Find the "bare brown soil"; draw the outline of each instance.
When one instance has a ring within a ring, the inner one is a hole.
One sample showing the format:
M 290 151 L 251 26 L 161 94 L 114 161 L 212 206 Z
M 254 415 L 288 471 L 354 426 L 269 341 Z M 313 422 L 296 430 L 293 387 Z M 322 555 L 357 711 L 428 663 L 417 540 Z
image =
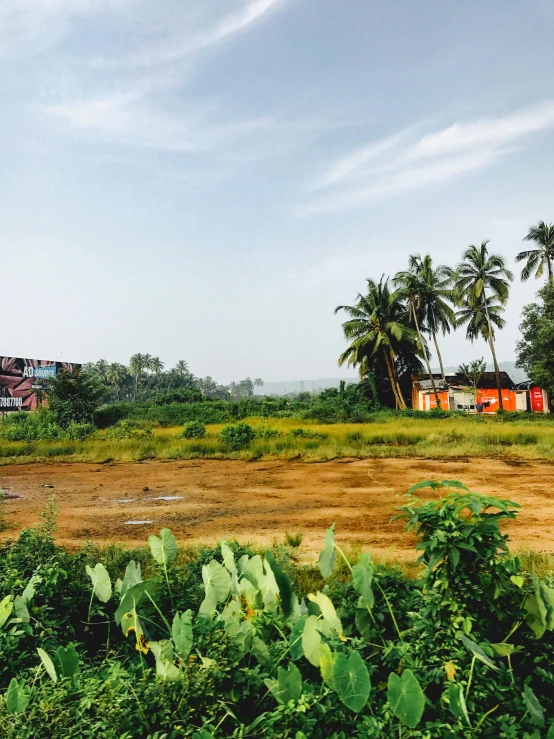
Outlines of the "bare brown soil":
M 0 487 L 11 495 L 8 501 L 9 535 L 38 521 L 39 514 L 53 493 L 59 510 L 57 538 L 59 543 L 75 548 L 87 540 L 135 546 L 146 541 L 147 535 L 169 526 L 183 544 L 214 543 L 221 538 L 268 544 L 284 540 L 284 532 L 304 532 L 303 550 L 313 553 L 319 550 L 325 528 L 336 521 L 337 540 L 347 545 L 361 544 L 384 558 L 413 559 L 414 536 L 402 532 L 402 523 L 389 521 L 395 510 L 405 502 L 403 495 L 411 485 L 425 479 L 459 479 L 475 491 L 511 499 L 523 506 L 518 522 L 508 522 L 507 528 L 515 548 L 530 548 L 554 553 L 554 467 L 536 462 L 507 462 L 496 459 L 475 459 L 456 461 L 413 459 L 334 460 L 323 464 L 279 460 L 263 462 L 199 460 L 98 465 L 92 464 L 48 464 L 1 466 Z M 153 524 L 125 525 L 127 520 L 151 520 Z M 152 500 L 159 496 L 183 496 L 175 501 Z M 422 497 L 434 494 L 422 490 Z

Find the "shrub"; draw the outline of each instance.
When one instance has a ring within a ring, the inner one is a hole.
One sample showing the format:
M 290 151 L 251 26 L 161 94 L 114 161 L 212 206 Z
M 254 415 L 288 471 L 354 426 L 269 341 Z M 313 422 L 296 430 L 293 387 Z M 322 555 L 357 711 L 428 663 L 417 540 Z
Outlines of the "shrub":
M 69 439 L 74 440 L 80 441 L 84 440 L 90 436 L 95 433 L 96 429 L 94 425 L 90 423 L 79 423 L 73 422 L 69 424 L 66 432 Z
M 236 423 L 238 424 L 225 426 L 220 433 L 220 437 L 223 442 L 228 445 L 231 450 L 238 450 L 248 447 L 249 445 L 255 437 L 254 429 L 249 425 L 243 422 Z
M 10 414 L 1 428 L 0 426 L 0 437 L 10 441 L 56 440 L 66 437 L 66 432 L 55 421 L 55 417 L 51 411 L 44 409 L 35 413 L 27 412 L 21 412 Z
M 321 439 L 325 438 L 325 435 L 313 430 L 301 427 L 297 427 L 299 428 L 294 428 L 289 431 L 289 434 L 294 437 L 301 437 L 309 439 Z
M 206 435 L 206 426 L 199 421 L 190 421 L 184 425 L 182 432 L 180 434 L 182 438 L 191 439 L 204 438 Z
M 278 437 L 279 433 L 278 429 L 272 427 L 260 426 L 255 429 L 256 438 L 260 438 L 264 439 Z
M 105 434 L 105 438 L 110 439 L 144 439 L 152 437 L 152 430 L 151 426 L 142 422 L 130 419 L 126 419 L 118 422 L 116 425 L 109 428 Z

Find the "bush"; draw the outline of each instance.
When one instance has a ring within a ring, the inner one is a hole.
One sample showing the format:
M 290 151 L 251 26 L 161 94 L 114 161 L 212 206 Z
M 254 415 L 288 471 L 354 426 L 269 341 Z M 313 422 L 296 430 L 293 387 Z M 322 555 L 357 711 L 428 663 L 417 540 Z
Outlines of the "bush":
M 64 370 L 60 370 L 52 381 L 48 393 L 49 410 L 54 414 L 56 423 L 66 429 L 70 423 L 91 423 L 103 395 L 104 389 L 98 378 L 77 370 L 71 372 Z
M 238 424 L 225 426 L 220 433 L 220 438 L 230 449 L 234 451 L 248 447 L 249 445 L 255 437 L 255 431 L 251 426 L 243 422 L 236 423 Z
M 322 434 L 313 430 L 300 427 L 294 428 L 289 431 L 289 434 L 294 437 L 299 437 L 311 439 L 322 439 L 326 437 Z
M 94 425 L 90 423 L 79 423 L 71 422 L 66 431 L 68 438 L 72 440 L 83 441 L 94 433 L 95 433 L 96 429 Z
M 6 421 L 0 428 L 0 437 L 10 441 L 17 441 L 54 440 L 65 438 L 67 434 L 55 421 L 55 416 L 51 411 L 45 409 L 35 412 L 19 412 L 8 415 Z
M 278 429 L 272 427 L 260 426 L 255 429 L 256 438 L 260 438 L 264 439 L 278 437 L 279 433 Z
M 108 439 L 144 439 L 152 437 L 152 426 L 136 420 L 126 419 L 118 422 L 116 425 L 111 427 L 106 431 L 105 438 Z
M 180 435 L 182 438 L 191 439 L 195 439 L 204 438 L 206 435 L 206 426 L 199 421 L 190 421 L 184 425 L 183 429 Z

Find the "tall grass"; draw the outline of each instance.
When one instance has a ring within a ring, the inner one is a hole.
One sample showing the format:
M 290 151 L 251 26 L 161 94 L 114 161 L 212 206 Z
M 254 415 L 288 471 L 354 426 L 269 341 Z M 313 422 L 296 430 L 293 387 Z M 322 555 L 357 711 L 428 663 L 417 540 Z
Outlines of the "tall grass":
M 252 426 L 270 425 L 278 430 L 278 436 L 255 439 L 247 449 L 232 452 L 218 436 L 223 425 L 208 425 L 206 438 L 189 440 L 180 438 L 181 427 L 155 428 L 151 439 L 109 439 L 102 436 L 81 441 L 51 441 L 17 442 L 0 441 L 0 464 L 46 461 L 121 462 L 154 459 L 180 459 L 201 458 L 224 459 L 301 458 L 307 460 L 326 460 L 338 457 L 411 457 L 441 458 L 498 456 L 507 458 L 538 459 L 554 462 L 554 424 L 546 419 L 506 421 L 496 418 L 451 417 L 447 418 L 395 417 L 381 416 L 371 423 L 323 425 L 307 422 L 301 423 L 296 419 L 247 419 Z M 289 433 L 300 425 L 316 433 L 315 438 Z

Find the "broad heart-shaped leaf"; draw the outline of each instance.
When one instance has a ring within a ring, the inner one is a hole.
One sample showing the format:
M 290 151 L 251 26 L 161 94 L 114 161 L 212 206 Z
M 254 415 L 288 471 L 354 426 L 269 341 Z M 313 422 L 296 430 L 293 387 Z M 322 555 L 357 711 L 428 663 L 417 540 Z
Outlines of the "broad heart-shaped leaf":
M 142 582 L 141 567 L 140 563 L 137 564 L 133 559 L 127 565 L 124 577 L 121 583 L 120 593 L 123 597 L 129 588 Z
M 261 664 L 267 666 L 272 664 L 272 657 L 268 647 L 266 643 L 258 636 L 254 636 L 252 640 L 252 652 Z
M 373 608 L 374 602 L 374 596 L 372 588 L 373 565 L 372 565 L 369 553 L 362 553 L 359 558 L 357 563 L 352 568 L 353 585 L 355 589 L 359 594 L 363 604 L 358 603 L 358 607 L 365 606 L 368 608 Z
M 105 603 L 110 600 L 112 593 L 112 588 L 109 575 L 106 569 L 102 563 L 97 563 L 93 570 L 88 564 L 86 567 L 86 572 L 91 580 L 94 594 L 101 602 Z
M 192 739 L 214 739 L 213 735 L 207 731 L 202 729 L 200 732 L 195 732 L 192 737 Z
M 291 582 L 280 566 L 271 552 L 267 551 L 265 554 L 265 559 L 271 568 L 278 587 L 282 611 L 287 618 L 289 617 L 292 611 L 292 602 L 293 594 Z
M 538 700 L 529 685 L 525 685 L 522 695 L 523 701 L 530 715 L 532 721 L 536 726 L 543 727 L 545 724 L 544 711 Z
M 413 485 L 408 491 L 408 495 L 420 489 L 428 487 L 433 488 L 431 489 L 436 489 L 441 487 L 441 483 L 434 480 L 426 480 Z
M 355 615 L 355 622 L 358 629 L 361 635 L 366 641 L 370 641 L 371 637 L 371 626 L 372 624 L 370 615 L 367 608 L 357 608 Z
M 286 670 L 279 666 L 277 680 L 266 680 L 266 684 L 272 694 L 277 700 L 281 704 L 287 705 L 289 701 L 297 701 L 300 697 L 302 693 L 302 679 L 300 671 L 294 663 L 290 663 Z
M 14 604 L 12 599 L 12 595 L 7 595 L 0 603 L 0 628 L 2 628 L 10 616 L 14 607 Z
M 497 666 L 494 663 L 488 655 L 487 656 L 480 646 L 466 636 L 462 634 L 460 638 L 463 643 L 467 648 L 475 657 L 494 670 L 498 670 Z
M 229 573 L 220 563 L 215 560 L 211 560 L 208 564 L 202 567 L 202 574 L 205 590 L 205 597 L 199 608 L 199 615 L 207 616 L 211 616 L 215 610 L 217 604 L 225 600 L 229 596 L 231 585 L 231 577 Z
M 298 660 L 304 655 L 303 644 L 303 633 L 305 624 L 308 617 L 304 614 L 296 621 L 291 630 L 291 633 L 289 638 L 290 650 L 290 655 L 293 660 Z
M 550 727 L 547 733 L 546 738 L 547 739 L 554 739 L 554 722 Z
M 320 651 L 321 635 L 319 629 L 321 621 L 317 617 L 313 615 L 306 618 L 304 625 L 302 636 L 302 646 L 304 654 L 310 663 L 316 667 L 319 667 L 320 655 Z
M 165 681 L 177 681 L 181 676 L 181 672 L 173 662 L 174 657 L 173 650 L 173 646 L 170 640 L 162 640 L 158 642 L 150 642 L 149 646 L 155 657 L 156 663 L 156 675 Z
M 66 648 L 62 647 L 63 646 L 58 647 L 54 655 L 54 660 L 53 660 L 58 677 L 71 677 L 77 672 L 79 665 L 79 658 L 74 645 L 70 645 Z
M 449 709 L 454 716 L 460 720 L 465 719 L 468 725 L 470 725 L 469 717 L 466 704 L 462 685 L 458 683 L 452 683 L 448 688 L 443 695 L 447 700 Z
M 337 615 L 333 604 L 329 597 L 321 592 L 317 592 L 316 594 L 309 594 L 308 599 L 319 606 L 324 621 L 340 635 L 342 632 L 342 625 L 340 620 Z
M 319 555 L 318 564 L 322 576 L 325 580 L 330 576 L 333 571 L 336 561 L 337 555 L 334 544 L 335 538 L 335 523 L 326 532 L 324 540 L 324 548 Z
M 22 599 L 27 605 L 34 596 L 35 592 L 35 586 L 43 581 L 41 576 L 35 574 L 31 577 L 26 586 L 21 596 Z
M 146 640 L 140 620 L 135 608 L 133 608 L 129 611 L 124 613 L 121 619 L 121 626 L 123 634 L 127 637 L 129 633 L 134 632 L 135 640 L 135 647 L 137 651 L 147 654 L 149 650 L 149 645 Z
M 401 722 L 411 728 L 415 728 L 418 724 L 423 714 L 425 702 L 425 697 L 417 679 L 410 669 L 406 669 L 400 676 L 395 673 L 390 673 L 388 681 L 388 690 L 387 697 L 393 713 Z
M 5 700 L 6 710 L 11 714 L 21 713 L 25 711 L 29 702 L 29 698 L 24 689 L 24 683 L 19 684 L 16 678 L 12 678 L 5 696 Z
M 141 601 L 146 597 L 154 595 L 158 586 L 156 582 L 152 581 L 143 581 L 131 587 L 125 592 L 115 613 L 115 621 L 119 626 L 125 613 L 137 608 Z
M 29 612 L 27 608 L 27 604 L 23 597 L 18 595 L 14 600 L 14 614 L 15 618 L 19 619 L 23 623 L 30 623 L 30 616 Z
M 153 535 L 149 536 L 148 541 L 152 555 L 158 564 L 166 566 L 172 563 L 175 559 L 177 555 L 177 543 L 175 537 L 169 529 L 165 528 L 160 531 L 160 537 Z
M 492 643 L 491 646 L 497 655 L 503 657 L 507 657 L 511 655 L 515 649 L 515 645 L 506 643 Z
M 334 678 L 334 669 L 338 654 L 332 651 L 326 643 L 322 642 L 320 644 L 320 661 L 319 665 L 322 678 L 329 687 L 334 690 L 336 689 Z
M 37 652 L 46 671 L 54 683 L 57 683 L 58 677 L 52 660 L 48 654 L 41 648 L 37 648 Z
M 343 653 L 339 653 L 336 658 L 333 671 L 333 678 L 335 689 L 341 700 L 348 708 L 357 713 L 362 710 L 367 702 L 370 691 L 370 679 L 366 664 L 358 652 L 354 651 L 348 657 Z
M 539 588 L 540 595 L 546 609 L 546 629 L 552 631 L 554 628 L 554 590 L 546 585 L 543 581 L 540 581 Z
M 176 612 L 173 620 L 171 633 L 177 655 L 182 659 L 188 657 L 192 648 L 193 640 L 192 613 L 189 609 L 183 613 Z

